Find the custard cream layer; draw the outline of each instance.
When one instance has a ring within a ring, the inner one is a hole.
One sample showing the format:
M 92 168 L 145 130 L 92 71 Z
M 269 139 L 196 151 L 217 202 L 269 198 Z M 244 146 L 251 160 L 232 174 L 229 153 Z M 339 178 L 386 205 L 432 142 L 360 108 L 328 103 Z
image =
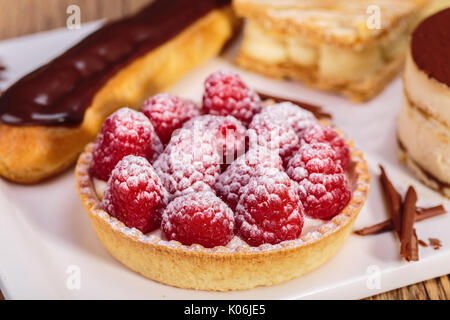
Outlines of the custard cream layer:
M 410 52 L 407 54 L 405 70 L 403 79 L 405 91 L 409 99 L 417 106 L 432 117 L 441 122 L 446 126 L 450 128 L 450 89 L 447 85 L 427 76 L 424 72 L 419 69 L 413 59 Z
M 439 121 L 423 112 L 420 108 L 414 105 L 405 95 L 403 103 L 398 120 L 398 137 L 405 148 L 408 154 L 418 165 L 437 179 L 445 183 L 450 183 L 450 128 Z
M 374 75 L 388 62 L 404 54 L 408 45 L 408 38 L 406 30 L 390 36 L 386 36 L 382 41 L 378 41 L 376 45 L 368 46 L 358 50 L 348 47 L 339 47 L 335 45 L 324 43 L 320 44 L 311 42 L 306 39 L 291 35 L 281 35 L 265 28 L 251 19 L 246 22 L 244 37 L 241 49 L 245 55 L 268 64 L 291 64 L 317 71 L 320 76 L 334 78 L 338 80 L 349 81 L 360 80 Z

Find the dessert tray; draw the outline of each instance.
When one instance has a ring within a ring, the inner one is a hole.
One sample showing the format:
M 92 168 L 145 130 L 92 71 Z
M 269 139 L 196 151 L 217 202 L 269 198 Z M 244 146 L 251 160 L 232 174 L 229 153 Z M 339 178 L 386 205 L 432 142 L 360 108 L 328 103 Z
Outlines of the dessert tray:
M 339 252 L 320 268 L 299 278 L 278 285 L 241 291 L 225 292 L 196 291 L 171 287 L 144 278 L 125 267 L 108 254 L 97 238 L 83 206 L 78 197 L 72 168 L 61 175 L 36 186 L 22 186 L 0 180 L 0 209 L 2 216 L 0 227 L 0 287 L 6 298 L 14 299 L 244 299 L 354 299 L 366 297 L 445 274 L 450 273 L 450 235 L 447 231 L 450 221 L 450 215 L 444 215 L 420 222 L 416 226 L 419 236 L 424 239 L 437 238 L 443 243 L 439 251 L 430 247 L 420 247 L 420 261 L 412 263 L 403 262 L 398 252 L 398 241 L 392 232 L 363 237 L 352 234 Z M 415 187 L 419 196 L 419 206 L 430 206 L 442 203 L 450 211 L 450 201 L 424 186 L 397 160 L 395 131 L 397 114 L 401 104 L 402 86 L 399 77 L 376 98 L 362 106 L 356 107 L 343 98 L 304 87 L 299 83 L 268 79 L 237 68 L 231 62 L 236 52 L 237 44 L 220 57 L 214 59 L 183 78 L 168 91 L 197 101 L 201 94 L 203 80 L 211 73 L 224 67 L 238 72 L 256 91 L 323 106 L 325 111 L 333 114 L 333 123 L 354 140 L 357 148 L 363 151 L 373 178 L 370 195 L 355 224 L 357 228 L 383 221 L 388 217 L 378 179 L 379 163 L 385 167 L 396 188 L 403 194 L 410 184 Z M 8 67 L 6 74 L 7 81 L 0 83 L 0 90 L 78 41 L 98 27 L 98 23 L 85 25 L 78 31 L 59 30 L 7 41 L 0 43 L 0 57 Z

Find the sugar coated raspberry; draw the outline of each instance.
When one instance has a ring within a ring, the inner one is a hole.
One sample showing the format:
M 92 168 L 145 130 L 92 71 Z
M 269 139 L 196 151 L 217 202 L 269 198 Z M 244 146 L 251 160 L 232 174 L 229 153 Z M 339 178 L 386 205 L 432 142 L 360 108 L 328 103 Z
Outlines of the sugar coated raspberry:
M 247 185 L 251 178 L 260 167 L 273 168 L 283 170 L 281 159 L 277 153 L 261 146 L 257 146 L 251 149 L 245 154 L 241 156 L 228 167 L 225 172 L 222 173 L 217 180 L 215 187 L 217 193 L 229 206 L 234 211 L 245 186 Z
M 261 102 L 259 96 L 252 90 L 247 87 L 238 74 L 230 71 L 219 71 L 210 75 L 205 82 L 205 90 L 203 98 L 203 108 L 205 113 L 225 116 L 230 115 L 246 124 L 250 122 L 253 116 L 261 110 Z
M 154 95 L 143 104 L 142 111 L 150 120 L 154 127 L 157 134 L 163 143 L 167 144 L 170 140 L 172 133 L 177 129 L 181 128 L 184 122 L 199 115 L 199 110 L 194 102 L 166 93 Z
M 254 246 L 258 246 L 265 243 L 276 244 L 283 241 L 296 239 L 300 236 L 303 226 L 303 209 L 297 193 L 297 185 L 282 171 L 272 168 L 261 168 L 250 180 L 239 200 L 236 210 L 236 222 L 239 236 L 250 245 Z
M 336 153 L 338 160 L 340 160 L 343 169 L 346 170 L 350 161 L 350 150 L 345 140 L 332 128 L 327 126 L 323 126 L 319 124 L 314 125 L 309 127 L 304 133 L 302 137 L 303 141 L 308 144 L 315 143 L 325 143 L 330 145 Z
M 292 103 L 288 102 L 284 102 L 276 104 L 270 105 L 263 107 L 261 114 L 267 115 L 271 120 L 281 124 L 285 126 L 289 126 L 293 128 L 298 137 L 301 137 L 306 129 L 317 122 L 315 116 L 310 112 Z
M 214 187 L 216 180 L 220 173 L 220 159 L 214 144 L 214 137 L 210 134 L 195 134 L 195 131 L 187 129 L 181 129 L 177 135 L 173 137 L 165 150 L 155 162 L 154 166 L 158 174 L 161 178 L 165 187 L 170 194 L 175 197 L 186 193 L 195 192 L 207 191 Z
M 280 122 L 275 119 L 268 113 L 262 113 L 255 116 L 249 126 L 249 132 L 250 140 L 252 138 L 250 130 L 255 130 L 256 136 L 257 144 L 262 145 L 272 150 L 278 151 L 281 157 L 286 162 L 300 146 L 300 141 L 293 128 L 289 126 L 284 122 Z M 252 140 L 250 143 L 254 143 Z
M 93 162 L 92 173 L 96 178 L 107 181 L 110 174 L 118 162 L 124 157 L 128 155 L 132 155 L 141 156 L 151 161 L 162 151 L 162 146 L 157 137 L 151 122 L 141 113 L 128 108 L 122 108 L 106 119 L 94 147 L 93 154 Z
M 320 219 L 330 219 L 339 213 L 347 204 L 351 197 L 351 192 L 348 186 L 348 182 L 336 153 L 329 145 L 322 143 L 315 143 L 309 145 L 305 143 L 289 162 L 286 171 L 290 178 L 299 183 L 299 197 L 303 204 L 305 210 L 305 214 L 313 218 Z
M 162 229 L 165 236 L 170 240 L 175 240 L 185 245 L 199 244 L 207 248 L 211 248 L 217 246 L 226 246 L 233 236 L 234 222 L 234 215 L 230 208 L 212 192 L 202 192 L 200 193 L 191 193 L 175 198 L 167 207 L 163 212 Z
M 241 122 L 232 116 L 203 115 L 194 118 L 184 124 L 183 128 L 194 130 L 199 134 L 206 132 L 213 134 L 215 137 L 215 143 L 218 152 L 222 159 L 222 164 L 230 164 L 239 156 L 244 152 L 245 144 L 245 139 L 246 129 Z
M 162 184 L 160 179 L 146 158 L 135 156 L 126 156 L 118 163 L 109 178 L 102 203 L 103 208 L 112 216 L 123 222 L 127 227 L 134 228 L 146 233 L 159 227 L 161 219 L 161 211 L 165 206 L 167 199 L 167 193 Z

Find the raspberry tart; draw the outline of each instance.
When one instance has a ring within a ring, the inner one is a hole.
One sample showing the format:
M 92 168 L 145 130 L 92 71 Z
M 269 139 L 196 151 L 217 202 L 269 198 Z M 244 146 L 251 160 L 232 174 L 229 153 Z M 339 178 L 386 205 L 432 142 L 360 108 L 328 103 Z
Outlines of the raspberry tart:
M 160 95 L 144 105 L 143 114 L 124 108 L 109 116 L 96 142 L 88 145 L 78 161 L 76 172 L 77 189 L 96 233 L 107 250 L 124 265 L 150 279 L 169 285 L 183 288 L 218 291 L 240 290 L 277 284 L 300 276 L 317 268 L 333 256 L 346 240 L 369 192 L 370 176 L 362 153 L 339 131 L 316 119 L 312 113 L 288 102 L 274 105 L 263 105 L 258 96 L 237 75 L 227 71 L 220 71 L 206 79 L 202 110 L 193 113 L 192 103 L 170 95 Z M 159 125 L 154 115 L 170 115 L 169 126 Z M 166 131 L 173 131 L 169 140 Z

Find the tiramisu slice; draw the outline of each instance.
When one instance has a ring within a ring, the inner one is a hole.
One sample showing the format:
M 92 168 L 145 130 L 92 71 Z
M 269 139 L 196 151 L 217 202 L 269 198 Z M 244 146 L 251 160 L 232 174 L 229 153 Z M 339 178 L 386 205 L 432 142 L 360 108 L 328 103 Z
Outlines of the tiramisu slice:
M 406 64 L 404 76 L 404 100 L 398 123 L 398 137 L 401 157 L 426 185 L 441 192 L 446 196 L 450 198 L 450 60 L 450 8 L 439 12 L 423 21 L 414 32 L 411 41 L 411 48 L 408 54 Z
M 236 62 L 243 67 L 273 77 L 298 79 L 320 89 L 341 93 L 356 101 L 368 100 L 382 90 L 387 83 L 401 70 L 408 44 L 408 37 L 421 9 L 428 0 L 319 0 L 315 1 L 303 0 L 234 0 L 233 5 L 239 15 L 246 18 L 244 38 Z

